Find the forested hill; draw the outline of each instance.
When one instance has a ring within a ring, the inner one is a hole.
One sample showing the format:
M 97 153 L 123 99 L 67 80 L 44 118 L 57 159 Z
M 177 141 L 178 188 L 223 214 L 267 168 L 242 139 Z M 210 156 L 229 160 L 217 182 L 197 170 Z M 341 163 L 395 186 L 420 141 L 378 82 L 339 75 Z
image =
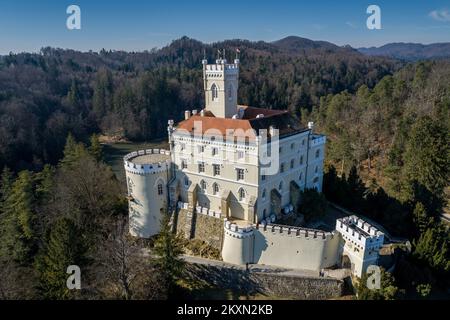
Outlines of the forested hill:
M 450 58 L 450 43 L 446 43 L 438 43 L 430 44 L 426 45 L 417 43 L 392 43 L 384 45 L 380 47 L 360 48 L 359 47 L 358 51 L 367 55 L 374 56 L 383 56 L 410 61 L 424 60 L 431 59 L 435 59 Z
M 91 133 L 100 132 L 111 135 L 119 135 L 131 140 L 148 140 L 165 134 L 165 127 L 169 118 L 180 120 L 185 109 L 201 108 L 203 104 L 201 61 L 205 52 L 210 61 L 216 58 L 217 49 L 225 49 L 229 60 L 234 58 L 236 48 L 240 49 L 242 66 L 240 80 L 239 99 L 240 103 L 261 107 L 278 108 L 288 108 L 294 112 L 317 105 L 321 96 L 338 93 L 344 90 L 355 92 L 362 84 L 372 88 L 383 76 L 393 73 L 399 66 L 398 62 L 387 58 L 367 57 L 350 48 L 337 47 L 329 43 L 291 37 L 272 43 L 234 40 L 207 45 L 195 40 L 184 37 L 161 49 L 142 52 L 120 52 L 116 51 L 86 52 L 48 48 L 43 48 L 39 54 L 20 53 L 0 57 L 0 168 L 6 165 L 13 169 L 38 168 L 45 163 L 56 163 L 61 156 L 67 134 L 71 131 L 78 140 L 86 141 Z

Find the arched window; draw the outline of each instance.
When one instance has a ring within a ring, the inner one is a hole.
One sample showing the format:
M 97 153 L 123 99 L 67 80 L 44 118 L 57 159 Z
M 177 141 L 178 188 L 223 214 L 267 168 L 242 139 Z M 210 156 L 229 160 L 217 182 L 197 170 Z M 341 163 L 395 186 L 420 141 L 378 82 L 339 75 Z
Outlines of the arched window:
M 163 195 L 164 191 L 163 193 L 163 184 L 159 183 L 157 186 L 158 191 L 158 195 Z
M 200 185 L 201 189 L 204 191 L 206 191 L 207 186 L 205 181 L 203 180 L 201 180 Z
M 262 199 L 265 199 L 266 197 L 266 189 L 264 189 L 262 193 Z
M 211 87 L 212 100 L 215 101 L 219 100 L 218 99 L 218 89 L 216 85 L 217 84 L 213 84 Z
M 239 201 L 243 201 L 245 198 L 245 190 L 242 188 L 240 188 L 238 192 L 239 196 Z
M 281 192 L 283 189 L 283 184 L 282 180 L 279 184 L 279 191 Z
M 219 193 L 219 185 L 216 183 L 214 183 L 213 186 L 213 194 L 216 195 Z

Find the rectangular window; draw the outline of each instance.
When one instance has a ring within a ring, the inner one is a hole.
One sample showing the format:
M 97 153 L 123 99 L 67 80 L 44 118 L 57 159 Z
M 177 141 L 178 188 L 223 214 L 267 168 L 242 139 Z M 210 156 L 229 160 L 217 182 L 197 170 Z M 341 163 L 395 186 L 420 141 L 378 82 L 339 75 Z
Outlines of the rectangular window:
M 220 174 L 220 165 L 216 164 L 214 164 L 213 167 L 213 172 L 214 176 L 219 176 Z
M 240 159 L 244 158 L 244 152 L 242 151 L 238 151 L 237 153 L 238 159 Z
M 237 171 L 237 180 L 244 180 L 244 169 L 236 169 Z
M 205 166 L 204 162 L 200 162 L 198 165 L 198 172 L 200 173 L 204 173 L 205 171 Z
M 186 147 L 184 143 L 181 143 L 180 146 L 181 151 L 185 150 L 185 146 Z
M 264 181 L 266 180 L 266 175 L 261 175 L 261 180 Z
M 204 151 L 204 146 L 198 146 L 198 151 L 199 153 L 203 153 Z
M 280 173 L 283 173 L 284 171 L 284 164 L 283 162 L 280 166 Z
M 218 149 L 215 147 L 213 147 L 212 150 L 212 156 L 214 156 L 218 154 Z
M 158 195 L 163 195 L 163 185 L 162 184 L 158 184 Z

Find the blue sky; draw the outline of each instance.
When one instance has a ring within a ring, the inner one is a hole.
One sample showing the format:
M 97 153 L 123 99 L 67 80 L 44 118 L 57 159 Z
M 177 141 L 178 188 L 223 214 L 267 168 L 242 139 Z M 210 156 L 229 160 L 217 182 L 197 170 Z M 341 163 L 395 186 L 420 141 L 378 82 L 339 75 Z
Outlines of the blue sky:
M 341 45 L 349 44 L 355 47 L 366 46 L 377 46 L 392 42 L 418 42 L 423 43 L 450 42 L 450 0 L 412 0 L 334 1 L 328 0 L 304 1 L 300 0 L 292 1 L 279 0 L 275 1 L 242 1 L 228 0 L 224 1 L 168 0 L 129 0 L 123 1 L 101 0 L 0 0 L 0 54 L 25 51 L 38 51 L 43 45 L 87 51 L 91 49 L 98 52 L 101 48 L 132 51 L 139 51 L 163 46 L 184 35 L 206 42 L 212 42 L 235 38 L 271 41 L 290 35 L 295 35 L 312 39 L 329 41 Z M 67 30 L 66 25 L 66 8 L 72 4 L 80 5 L 81 10 L 82 30 Z M 382 30 L 368 30 L 366 26 L 367 6 L 375 4 L 381 8 Z

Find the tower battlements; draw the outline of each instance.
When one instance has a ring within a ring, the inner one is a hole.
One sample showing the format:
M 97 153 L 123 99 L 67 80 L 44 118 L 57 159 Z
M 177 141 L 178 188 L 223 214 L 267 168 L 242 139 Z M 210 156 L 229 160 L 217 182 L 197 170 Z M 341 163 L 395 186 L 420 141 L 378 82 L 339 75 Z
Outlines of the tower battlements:
M 243 227 L 239 226 L 235 223 L 232 222 L 225 218 L 224 221 L 224 226 L 225 234 L 233 237 L 241 239 L 249 237 L 253 235 L 253 226 L 249 226 Z
M 354 242 L 360 246 L 369 248 L 382 245 L 384 240 L 384 234 L 375 227 L 363 220 L 354 215 L 342 218 L 337 220 L 336 225 L 336 230 L 340 232 L 344 238 Z
M 297 237 L 301 237 L 309 239 L 328 240 L 334 238 L 334 233 L 330 232 L 326 232 L 321 230 L 311 229 L 299 227 L 288 226 L 272 224 L 260 224 L 256 226 L 260 232 L 270 232 L 280 234 L 287 236 Z
M 124 156 L 124 166 L 126 171 L 131 173 L 144 175 L 148 174 L 157 173 L 169 170 L 171 161 L 170 156 L 170 151 L 162 149 L 147 149 L 133 152 Z

